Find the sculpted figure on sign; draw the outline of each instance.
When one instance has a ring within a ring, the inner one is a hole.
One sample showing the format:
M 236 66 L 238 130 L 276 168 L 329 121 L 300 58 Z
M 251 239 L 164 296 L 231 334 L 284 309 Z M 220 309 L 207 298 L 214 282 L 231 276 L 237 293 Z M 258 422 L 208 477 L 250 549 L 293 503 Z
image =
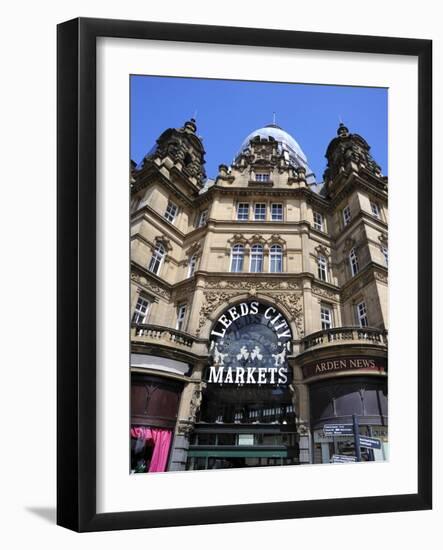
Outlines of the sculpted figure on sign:
M 285 360 L 286 354 L 286 349 L 285 347 L 282 351 L 276 354 L 272 354 L 272 356 L 274 359 L 274 366 L 276 366 L 283 365 Z
M 260 352 L 260 348 L 257 346 L 256 345 L 250 355 L 251 359 L 252 360 L 256 359 L 260 361 L 263 359 L 263 355 Z
M 218 349 L 218 344 L 217 344 L 213 341 L 210 348 L 210 353 L 212 350 L 212 354 L 214 359 L 214 363 L 217 365 L 223 365 L 224 363 L 224 358 L 229 354 L 223 353 L 221 353 Z
M 250 354 L 245 345 L 240 348 L 240 353 L 236 356 L 239 361 L 243 359 L 247 361 L 250 355 Z

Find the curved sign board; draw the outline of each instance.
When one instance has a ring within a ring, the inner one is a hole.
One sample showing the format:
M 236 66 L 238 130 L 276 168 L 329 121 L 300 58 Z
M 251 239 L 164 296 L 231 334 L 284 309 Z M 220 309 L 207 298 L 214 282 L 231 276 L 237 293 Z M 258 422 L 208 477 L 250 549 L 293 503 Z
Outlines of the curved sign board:
M 240 303 L 229 308 L 215 321 L 210 336 L 210 345 L 209 350 L 212 364 L 208 368 L 206 377 L 207 383 L 228 384 L 288 384 L 290 380 L 287 359 L 291 352 L 292 333 L 289 324 L 282 314 L 273 306 L 254 300 Z

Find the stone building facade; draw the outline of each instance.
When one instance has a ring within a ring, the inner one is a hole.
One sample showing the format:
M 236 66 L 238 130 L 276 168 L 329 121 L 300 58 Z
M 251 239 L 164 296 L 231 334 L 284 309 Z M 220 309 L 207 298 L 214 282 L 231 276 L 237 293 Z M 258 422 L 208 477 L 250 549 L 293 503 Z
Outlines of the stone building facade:
M 294 138 L 275 124 L 253 131 L 244 141 L 231 166 L 221 165 L 215 181 L 205 177 L 205 151 L 193 118 L 180 128 L 166 130 L 139 165 L 131 164 L 131 379 L 132 471 L 179 470 L 331 462 L 334 456 L 353 455 L 353 438 L 326 436 L 322 427 L 330 422 L 349 423 L 355 413 L 363 435 L 375 436 L 383 442 L 379 450 L 363 452 L 363 459 L 386 460 L 388 452 L 387 412 L 388 232 L 388 183 L 370 153 L 370 147 L 361 135 L 352 134 L 342 123 L 326 150 L 327 167 L 322 182 L 318 183 L 301 148 Z

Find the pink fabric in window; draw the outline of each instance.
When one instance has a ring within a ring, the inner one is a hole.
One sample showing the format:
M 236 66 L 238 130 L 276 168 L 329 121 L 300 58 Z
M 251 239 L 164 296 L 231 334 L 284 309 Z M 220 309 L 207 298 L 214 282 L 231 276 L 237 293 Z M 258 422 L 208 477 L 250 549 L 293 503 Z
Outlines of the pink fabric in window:
M 149 469 L 149 472 L 162 472 L 166 471 L 167 462 L 172 436 L 172 431 L 158 428 L 140 427 L 135 427 L 131 429 L 131 436 L 138 438 L 142 438 L 146 441 L 151 441 L 154 445 L 152 457 Z

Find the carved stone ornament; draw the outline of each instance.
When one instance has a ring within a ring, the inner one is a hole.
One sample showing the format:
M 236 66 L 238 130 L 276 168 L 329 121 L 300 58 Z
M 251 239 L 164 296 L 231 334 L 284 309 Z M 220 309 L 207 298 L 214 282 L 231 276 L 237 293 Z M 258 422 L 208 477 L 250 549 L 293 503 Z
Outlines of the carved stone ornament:
M 190 407 L 188 419 L 189 422 L 195 422 L 197 414 L 200 408 L 203 396 L 203 392 L 206 387 L 206 382 L 202 381 L 194 385 L 195 386 L 190 403 Z
M 382 233 L 378 238 L 381 244 L 385 247 L 389 246 L 388 245 L 388 235 L 386 233 Z
M 243 234 L 234 234 L 232 238 L 227 241 L 230 245 L 239 244 L 243 244 L 243 245 L 247 244 L 248 241 L 247 240 L 244 236 Z
M 201 243 L 200 241 L 196 241 L 188 248 L 186 252 L 189 257 L 191 257 L 195 255 L 200 255 L 202 247 L 201 248 Z
M 154 242 L 153 249 L 158 244 L 162 244 L 166 251 L 169 252 L 172 250 L 172 246 L 169 239 L 162 235 L 160 235 L 155 237 Z
M 330 252 L 326 247 L 322 245 L 318 245 L 315 249 L 317 255 L 322 255 L 327 258 L 331 257 L 330 256 Z
M 170 299 L 170 293 L 167 289 L 163 288 L 154 282 L 150 280 L 146 277 L 135 272 L 131 272 L 131 279 L 135 282 L 139 284 L 145 289 L 168 300 Z
M 210 315 L 218 306 L 224 302 L 228 302 L 232 295 L 222 292 L 204 292 L 204 301 L 200 309 L 199 325 L 197 330 L 197 334 L 199 333 L 206 320 Z
M 330 290 L 323 288 L 315 286 L 312 286 L 312 294 L 331 300 L 335 300 L 335 302 L 338 298 L 336 293 Z
M 179 420 L 176 431 L 178 435 L 183 435 L 188 437 L 192 432 L 194 428 L 194 424 L 191 422 L 184 420 Z
M 375 271 L 374 274 L 375 279 L 379 281 L 387 284 L 388 280 L 388 275 L 377 271 Z
M 301 338 L 304 334 L 304 321 L 303 308 L 300 295 L 292 293 L 283 293 L 281 294 L 273 294 L 273 298 L 283 304 L 290 313 L 293 318 L 295 324 L 297 328 L 298 337 Z
M 253 289 L 258 291 L 262 290 L 266 291 L 273 290 L 295 290 L 300 288 L 299 282 L 293 281 L 278 281 L 274 280 L 260 281 L 251 281 L 245 280 L 241 281 L 237 280 L 210 280 L 206 282 L 206 288 L 211 289 L 242 290 L 247 292 Z

